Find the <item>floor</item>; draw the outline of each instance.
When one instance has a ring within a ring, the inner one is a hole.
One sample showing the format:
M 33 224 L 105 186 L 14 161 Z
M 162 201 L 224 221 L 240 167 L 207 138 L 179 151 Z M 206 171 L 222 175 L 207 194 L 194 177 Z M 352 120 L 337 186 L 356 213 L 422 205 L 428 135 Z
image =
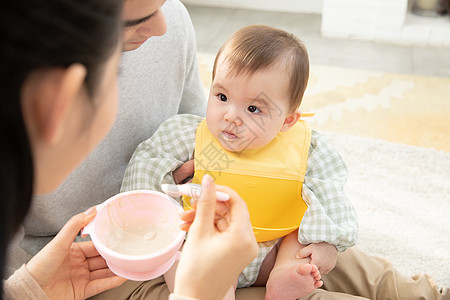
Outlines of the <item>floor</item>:
M 197 36 L 198 51 L 215 54 L 227 37 L 240 28 L 252 24 L 263 24 L 280 28 L 294 33 L 304 41 L 309 51 L 311 63 L 317 64 L 386 72 L 445 77 L 450 77 L 450 48 L 438 48 L 418 46 L 408 46 L 353 40 L 323 38 L 320 33 L 321 16 L 314 14 L 287 13 L 228 8 L 211 7 L 192 5 L 186 5 L 192 19 Z

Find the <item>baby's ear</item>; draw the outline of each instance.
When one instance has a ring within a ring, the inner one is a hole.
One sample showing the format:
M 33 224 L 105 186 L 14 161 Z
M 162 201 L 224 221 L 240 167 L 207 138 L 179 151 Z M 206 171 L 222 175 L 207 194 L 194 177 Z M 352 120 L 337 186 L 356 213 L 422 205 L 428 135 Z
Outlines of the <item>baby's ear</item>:
M 299 111 L 295 111 L 293 114 L 289 115 L 285 118 L 284 122 L 280 130 L 281 132 L 285 132 L 295 125 L 301 116 L 301 112 Z

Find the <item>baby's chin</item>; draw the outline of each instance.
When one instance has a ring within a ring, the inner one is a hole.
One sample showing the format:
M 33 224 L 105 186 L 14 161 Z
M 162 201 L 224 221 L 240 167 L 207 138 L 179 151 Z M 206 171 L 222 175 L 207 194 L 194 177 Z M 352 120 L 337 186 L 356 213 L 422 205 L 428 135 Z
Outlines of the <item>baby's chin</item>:
M 255 147 L 251 147 L 251 145 L 244 145 L 236 143 L 224 141 L 225 140 L 219 140 L 220 145 L 227 151 L 230 152 L 237 153 L 249 150 L 253 150 L 257 148 Z
M 223 148 L 227 151 L 232 152 L 238 152 L 242 151 L 241 147 L 238 147 L 238 145 L 233 145 L 232 143 L 224 141 L 221 141 L 220 143 L 222 147 Z

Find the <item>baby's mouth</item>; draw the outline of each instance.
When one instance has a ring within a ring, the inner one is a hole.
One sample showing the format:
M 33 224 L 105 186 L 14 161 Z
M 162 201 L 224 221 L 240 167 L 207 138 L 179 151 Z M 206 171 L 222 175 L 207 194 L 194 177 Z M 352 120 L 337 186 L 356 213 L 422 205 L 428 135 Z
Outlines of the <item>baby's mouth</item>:
M 230 132 L 224 131 L 222 131 L 222 136 L 223 140 L 227 141 L 228 142 L 232 142 L 238 140 L 238 136 L 237 136 L 234 134 Z

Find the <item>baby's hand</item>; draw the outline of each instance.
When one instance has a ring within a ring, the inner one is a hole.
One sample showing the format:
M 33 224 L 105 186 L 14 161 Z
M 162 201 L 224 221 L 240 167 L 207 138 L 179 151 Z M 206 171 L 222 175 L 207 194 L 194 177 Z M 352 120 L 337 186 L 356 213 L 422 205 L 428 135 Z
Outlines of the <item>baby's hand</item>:
M 187 183 L 192 181 L 192 177 L 194 173 L 194 159 L 191 159 L 179 167 L 179 168 L 172 172 L 172 174 L 175 184 L 182 184 Z
M 318 268 L 321 274 L 325 275 L 335 268 L 337 257 L 338 252 L 335 246 L 322 241 L 321 243 L 316 243 L 310 244 L 306 246 L 299 251 L 296 256 L 298 258 L 304 258 L 311 257 L 311 264 L 315 264 Z

